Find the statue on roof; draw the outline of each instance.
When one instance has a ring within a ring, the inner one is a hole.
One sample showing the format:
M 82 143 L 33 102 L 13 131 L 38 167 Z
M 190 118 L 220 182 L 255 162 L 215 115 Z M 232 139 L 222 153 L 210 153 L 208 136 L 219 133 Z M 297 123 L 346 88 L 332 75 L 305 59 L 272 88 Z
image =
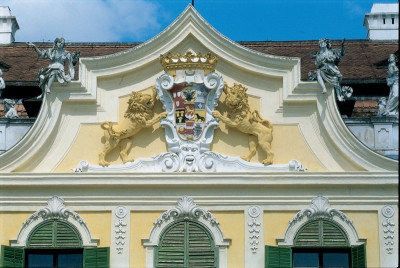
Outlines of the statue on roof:
M 322 93 L 326 94 L 327 90 L 325 86 L 324 81 L 334 86 L 338 101 L 344 101 L 345 97 L 349 98 L 352 94 L 352 87 L 341 87 L 342 76 L 337 65 L 345 54 L 345 50 L 344 45 L 345 39 L 342 40 L 341 45 L 341 49 L 333 49 L 330 40 L 325 38 L 319 39 L 319 44 L 320 50 L 314 53 L 310 58 L 315 58 L 315 64 L 319 69 L 313 73 L 315 74 L 309 73 L 308 76 L 308 80 L 314 80 L 316 79 L 323 89 Z
M 57 81 L 63 85 L 64 85 L 71 81 L 74 77 L 75 72 L 74 67 L 80 55 L 80 51 L 70 53 L 64 49 L 65 43 L 65 38 L 56 38 L 54 41 L 53 47 L 49 49 L 39 50 L 32 42 L 26 43 L 33 48 L 41 59 L 50 58 L 50 62 L 49 67 L 41 68 L 38 73 L 37 79 L 39 82 L 39 86 L 42 90 L 42 94 L 37 98 L 43 98 L 45 92 L 50 94 L 50 89 L 53 82 L 56 77 Z M 68 69 L 69 73 L 65 74 L 64 66 L 68 61 Z
M 15 118 L 19 118 L 18 112 L 17 111 L 15 107 L 16 101 L 12 99 L 4 99 L 3 103 L 4 107 L 5 114 L 5 118 L 9 118 L 13 119 Z
M 390 92 L 388 100 L 387 99 L 386 109 L 383 115 L 394 116 L 398 116 L 398 112 L 399 92 L 399 87 L 398 83 L 399 75 L 399 69 L 398 69 L 396 56 L 394 54 L 390 54 L 388 59 L 389 65 L 388 63 L 387 80 L 387 84 L 390 88 Z
M 3 91 L 4 88 L 5 90 L 5 83 L 3 79 L 3 73 L 1 69 L 0 70 L 0 98 L 1 98 Z

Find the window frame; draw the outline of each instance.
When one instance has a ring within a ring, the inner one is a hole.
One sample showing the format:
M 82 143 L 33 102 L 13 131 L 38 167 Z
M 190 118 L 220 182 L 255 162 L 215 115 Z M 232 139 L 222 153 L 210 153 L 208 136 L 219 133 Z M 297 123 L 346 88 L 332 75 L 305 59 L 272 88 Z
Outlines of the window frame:
M 324 267 L 323 264 L 323 253 L 347 253 L 348 255 L 348 267 L 350 268 L 352 267 L 351 262 L 352 261 L 351 254 L 351 247 L 292 247 L 292 258 L 293 268 L 294 266 L 294 254 L 299 253 L 318 253 L 319 265 L 319 267 Z
M 23 267 L 29 268 L 28 264 L 29 260 L 29 254 L 46 255 L 53 255 L 53 262 L 53 267 L 58 267 L 58 257 L 54 257 L 55 256 L 57 256 L 61 254 L 76 253 L 80 253 L 82 256 L 82 263 L 81 267 L 83 267 L 84 263 L 84 248 L 26 248 L 25 251 L 25 266 Z

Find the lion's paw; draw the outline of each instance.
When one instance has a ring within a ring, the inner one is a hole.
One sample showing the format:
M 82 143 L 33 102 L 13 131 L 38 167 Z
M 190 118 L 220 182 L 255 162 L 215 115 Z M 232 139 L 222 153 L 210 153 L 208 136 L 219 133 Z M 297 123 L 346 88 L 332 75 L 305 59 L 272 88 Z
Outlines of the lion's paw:
M 264 159 L 262 163 L 265 165 L 270 165 L 274 162 L 272 160 L 266 159 L 265 160 Z
M 99 165 L 105 167 L 110 165 L 110 163 L 106 161 L 102 160 L 100 162 L 99 160 Z
M 218 111 L 213 111 L 212 113 L 213 117 L 218 118 L 222 117 L 221 116 L 221 113 Z

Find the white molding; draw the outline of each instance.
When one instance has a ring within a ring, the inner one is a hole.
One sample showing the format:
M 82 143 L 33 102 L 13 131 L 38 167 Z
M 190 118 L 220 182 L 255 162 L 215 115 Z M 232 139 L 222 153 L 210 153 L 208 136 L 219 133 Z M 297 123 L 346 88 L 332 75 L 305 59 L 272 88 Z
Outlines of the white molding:
M 345 232 L 349 242 L 350 246 L 359 245 L 365 243 L 366 239 L 361 237 L 360 239 L 357 231 L 354 226 L 352 221 L 348 217 L 348 216 L 339 210 L 330 207 L 329 201 L 326 197 L 318 196 L 312 200 L 310 207 L 302 210 L 296 214 L 290 222 L 286 230 L 283 238 L 278 238 L 276 239 L 278 246 L 282 246 L 289 247 L 294 245 L 294 239 L 298 232 L 304 225 L 313 220 L 320 219 L 331 221 L 339 225 Z
M 245 267 L 251 268 L 254 267 L 263 267 L 265 263 L 264 236 L 264 215 L 263 210 L 259 207 L 261 206 L 254 205 L 250 206 L 247 206 L 244 211 L 245 239 L 244 243 L 245 255 Z
M 345 125 L 338 112 L 332 88 L 328 88 L 328 94 L 321 95 L 317 82 L 300 82 L 300 58 L 295 58 L 269 55 L 246 48 L 230 40 L 219 33 L 208 23 L 199 14 L 192 6 L 188 5 L 184 12 L 166 29 L 150 40 L 130 49 L 110 55 L 89 58 L 81 57 L 79 63 L 79 81 L 73 81 L 63 88 L 57 81 L 52 85 L 52 93 L 45 97 L 38 117 L 31 129 L 17 145 L 0 156 L 1 170 L 6 172 L 17 171 L 51 172 L 56 168 L 68 151 L 82 124 L 105 121 L 117 118 L 117 101 L 110 101 L 106 92 L 98 87 L 98 79 L 135 72 L 148 68 L 148 72 L 143 80 L 134 81 L 135 85 L 141 85 L 133 90 L 140 90 L 154 84 L 153 77 L 160 75 L 159 55 L 197 44 L 203 49 L 218 56 L 227 65 L 263 79 L 266 77 L 282 79 L 281 101 L 280 106 L 286 109 L 297 106 L 307 107 L 310 114 L 316 113 L 318 117 L 318 130 L 321 138 L 315 141 L 316 145 L 310 144 L 312 149 L 329 169 L 339 171 L 343 170 L 392 171 L 398 170 L 398 162 L 379 155 L 370 150 L 355 138 Z M 270 116 L 273 121 L 297 120 L 294 118 L 281 118 L 274 114 Z M 128 94 L 127 89 L 117 89 L 119 95 Z M 308 141 L 315 140 L 313 134 L 309 133 L 305 136 Z M 74 116 L 64 116 L 64 112 L 74 111 Z M 94 114 L 86 113 L 89 108 L 98 111 Z M 328 144 L 329 150 L 316 150 Z
M 27 241 L 33 229 L 41 223 L 51 219 L 55 219 L 64 221 L 69 223 L 73 225 L 78 231 L 81 237 L 83 247 L 95 247 L 99 244 L 99 239 L 94 239 L 91 234 L 88 228 L 86 223 L 77 213 L 70 209 L 66 208 L 64 204 L 64 200 L 56 196 L 54 196 L 47 200 L 47 207 L 40 209 L 30 216 L 23 224 L 18 234 L 17 239 L 13 240 L 10 240 L 10 245 L 17 247 L 27 247 Z
M 379 253 L 380 267 L 398 267 L 399 237 L 399 231 L 398 224 L 399 226 L 398 210 L 398 206 L 390 205 L 384 205 L 378 209 L 378 219 L 379 241 Z
M 161 214 L 158 219 L 154 222 L 154 226 L 150 232 L 149 238 L 145 239 L 142 239 L 142 244 L 146 250 L 146 268 L 154 267 L 154 248 L 158 246 L 163 231 L 175 222 L 182 220 L 191 220 L 200 223 L 207 228 L 213 237 L 215 245 L 219 250 L 219 268 L 227 267 L 227 250 L 231 242 L 231 239 L 225 238 L 217 220 L 212 213 L 207 210 L 196 205 L 193 199 L 183 195 L 182 199 L 178 200 L 175 207 Z
M 111 219 L 111 227 L 110 234 L 111 232 L 110 261 L 110 267 L 122 268 L 129 267 L 130 253 L 130 246 L 131 242 L 130 237 L 130 210 L 125 207 L 120 205 L 121 206 L 114 207 Z

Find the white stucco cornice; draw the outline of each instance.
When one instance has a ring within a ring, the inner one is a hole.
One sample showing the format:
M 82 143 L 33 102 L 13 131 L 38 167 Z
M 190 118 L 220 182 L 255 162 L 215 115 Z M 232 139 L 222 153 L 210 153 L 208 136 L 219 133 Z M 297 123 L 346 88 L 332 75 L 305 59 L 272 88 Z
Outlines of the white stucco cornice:
M 278 110 L 268 114 L 272 122 L 296 124 L 306 132 L 305 139 L 316 158 L 323 164 L 327 171 L 368 171 L 385 172 L 398 170 L 398 162 L 379 155 L 366 147 L 349 131 L 340 116 L 332 90 L 328 87 L 328 94 L 321 94 L 321 90 L 317 82 L 300 82 L 300 58 L 295 58 L 269 55 L 251 50 L 236 43 L 221 34 L 202 18 L 192 6 L 188 5 L 181 15 L 161 33 L 148 41 L 130 49 L 110 55 L 86 58 L 81 58 L 79 64 L 79 79 L 70 83 L 64 87 L 54 82 L 50 93 L 45 96 L 38 118 L 32 128 L 18 144 L 0 156 L 0 172 L 19 172 L 23 171 L 40 172 L 53 172 L 70 150 L 83 124 L 99 124 L 104 121 L 118 121 L 118 97 L 129 95 L 132 90 L 142 90 L 154 85 L 156 78 L 163 71 L 158 56 L 169 52 L 185 53 L 187 49 L 199 49 L 201 53 L 208 52 L 217 55 L 220 59 L 221 72 L 233 70 L 237 73 L 246 73 L 247 78 L 256 77 L 261 84 L 272 78 L 281 83 L 276 99 Z M 102 78 L 119 78 L 123 80 L 125 74 L 130 74 L 130 84 L 106 90 L 98 86 Z M 307 113 L 290 117 L 281 115 L 290 111 L 295 111 L 296 107 L 307 108 Z M 260 98 L 267 98 L 266 94 L 275 94 L 263 89 L 264 85 L 260 85 Z M 85 159 L 76 159 L 77 163 Z M 141 76 L 133 76 L 139 72 Z

